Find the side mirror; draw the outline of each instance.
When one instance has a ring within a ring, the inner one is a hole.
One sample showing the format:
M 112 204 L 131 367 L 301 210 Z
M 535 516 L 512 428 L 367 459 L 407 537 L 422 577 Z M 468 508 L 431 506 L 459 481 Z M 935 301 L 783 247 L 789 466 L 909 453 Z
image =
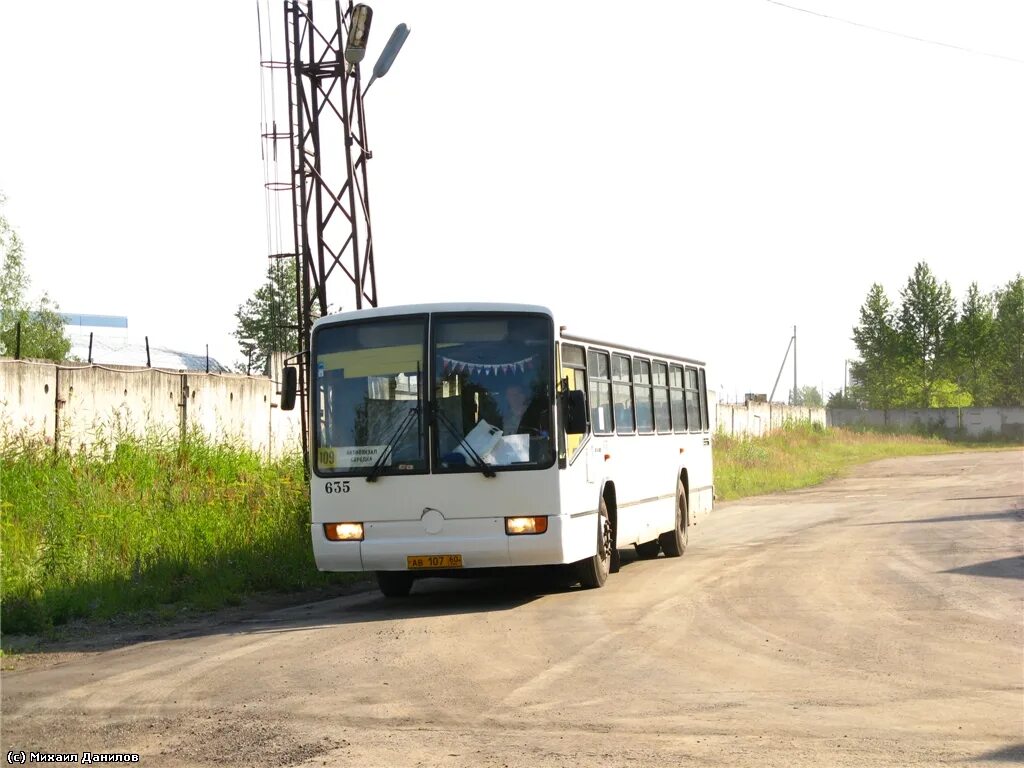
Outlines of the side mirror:
M 294 366 L 287 366 L 282 369 L 281 409 L 289 411 L 294 409 L 297 391 L 297 368 Z
M 588 425 L 586 400 L 584 392 L 580 390 L 572 390 L 565 393 L 566 415 L 566 434 L 586 434 Z

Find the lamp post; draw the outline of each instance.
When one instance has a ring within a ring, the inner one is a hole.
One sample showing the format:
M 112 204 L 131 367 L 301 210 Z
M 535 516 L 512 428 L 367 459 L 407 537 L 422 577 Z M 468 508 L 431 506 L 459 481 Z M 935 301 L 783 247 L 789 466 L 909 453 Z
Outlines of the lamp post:
M 275 256 L 295 258 L 296 280 L 298 355 L 290 359 L 298 364 L 290 402 L 298 395 L 301 403 L 304 456 L 308 472 L 309 427 L 305 405 L 309 390 L 309 345 L 312 323 L 341 303 L 328 297 L 328 277 L 350 279 L 355 295 L 354 309 L 377 305 L 377 295 L 367 165 L 372 156 L 368 143 L 359 66 L 366 54 L 373 15 L 370 5 L 347 2 L 336 0 L 334 16 L 326 16 L 319 26 L 313 21 L 313 0 L 286 0 L 285 19 L 289 41 L 286 62 L 260 62 L 269 68 L 287 68 L 290 131 L 263 134 L 274 141 L 287 139 L 291 153 L 292 182 L 284 186 L 292 195 L 294 253 Z M 395 31 L 374 69 L 374 80 L 386 74 L 410 30 L 403 23 Z M 340 135 L 343 146 L 338 153 L 336 141 Z

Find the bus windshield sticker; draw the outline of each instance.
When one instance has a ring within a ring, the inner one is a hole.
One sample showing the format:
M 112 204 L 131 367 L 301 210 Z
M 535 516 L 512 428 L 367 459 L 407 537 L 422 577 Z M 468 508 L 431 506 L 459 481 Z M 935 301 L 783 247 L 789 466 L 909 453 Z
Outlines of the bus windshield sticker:
M 347 446 L 328 449 L 332 452 L 335 460 L 331 467 L 341 469 L 346 469 L 370 467 L 374 466 L 386 449 L 386 445 L 378 445 L 374 446 Z M 390 454 L 383 464 L 387 466 L 391 464 Z M 320 466 L 325 466 L 322 461 Z

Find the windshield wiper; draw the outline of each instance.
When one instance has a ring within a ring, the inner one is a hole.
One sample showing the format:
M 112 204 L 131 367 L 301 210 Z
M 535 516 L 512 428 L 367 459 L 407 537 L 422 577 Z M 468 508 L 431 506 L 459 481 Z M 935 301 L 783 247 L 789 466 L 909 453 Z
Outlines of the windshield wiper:
M 450 420 L 440 409 L 435 401 L 432 405 L 432 412 L 436 420 L 442 423 L 452 436 L 456 438 L 466 454 L 482 472 L 485 477 L 496 477 L 495 471 L 484 461 L 473 447 L 466 441 L 464 436 L 459 435 L 458 431 Z
M 387 460 L 402 437 L 414 420 L 420 414 L 420 409 L 418 406 L 410 409 L 408 414 L 400 425 L 397 431 L 387 443 L 384 450 L 371 468 L 366 478 L 366 482 L 376 482 L 384 467 Z

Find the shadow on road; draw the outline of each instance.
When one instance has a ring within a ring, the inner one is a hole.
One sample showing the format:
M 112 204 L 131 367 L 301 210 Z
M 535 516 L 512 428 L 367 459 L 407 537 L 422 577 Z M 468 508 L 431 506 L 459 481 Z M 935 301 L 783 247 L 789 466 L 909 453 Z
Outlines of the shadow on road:
M 961 515 L 916 519 L 899 520 L 857 524 L 857 526 L 874 526 L 931 523 L 956 522 L 964 522 L 984 520 L 990 520 L 1013 519 L 1024 520 L 1024 509 Z
M 994 761 L 1002 761 L 1020 763 L 1024 764 L 1024 743 L 1020 743 L 997 750 L 983 754 L 973 759 L 975 760 Z
M 941 573 L 951 573 L 998 578 L 1007 578 L 1024 579 L 1024 557 L 1017 556 L 990 561 L 943 571 Z
M 961 501 L 984 500 L 1011 499 L 1020 498 L 1020 494 L 1015 494 L 1011 495 L 991 496 L 952 497 L 945 500 L 949 501 Z
M 494 572 L 469 571 L 464 575 L 442 578 L 425 576 L 417 579 L 409 596 L 402 598 L 386 598 L 374 589 L 366 592 L 357 600 L 329 600 L 288 609 L 242 621 L 247 632 L 274 632 L 307 629 L 311 627 L 478 613 L 490 613 L 513 610 L 545 596 L 580 591 L 574 566 L 547 566 L 540 567 L 499 569 Z M 621 550 L 621 569 L 626 569 L 639 560 L 631 550 Z
M 497 569 L 493 572 L 472 571 L 455 578 L 424 577 L 415 582 L 411 594 L 404 598 L 386 598 L 378 591 L 373 579 L 345 586 L 341 590 L 258 596 L 242 606 L 165 622 L 131 618 L 116 622 L 79 622 L 65 627 L 57 638 L 34 636 L 4 636 L 4 652 L 23 655 L 103 652 L 149 642 L 222 635 L 235 635 L 300 631 L 323 627 L 449 615 L 502 612 L 516 609 L 542 597 L 580 590 L 572 565 L 546 567 Z M 625 570 L 638 560 L 631 550 L 622 550 L 621 566 Z

